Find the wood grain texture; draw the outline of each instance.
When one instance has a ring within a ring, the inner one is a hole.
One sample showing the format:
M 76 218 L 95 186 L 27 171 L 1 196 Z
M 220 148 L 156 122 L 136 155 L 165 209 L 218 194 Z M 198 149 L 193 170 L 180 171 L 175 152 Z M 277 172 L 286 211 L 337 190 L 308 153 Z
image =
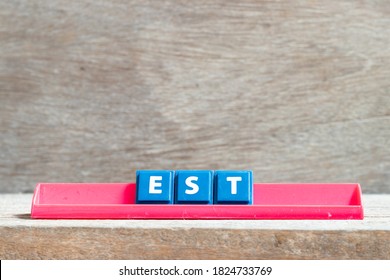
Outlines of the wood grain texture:
M 38 181 L 96 182 L 135 181 L 135 169 L 253 169 L 255 182 L 360 182 L 365 193 L 390 193 L 390 82 L 390 1 L 376 1 L 257 1 L 251 0 L 235 1 L 215 0 L 190 2 L 177 0 L 165 1 L 85 0 L 81 1 L 49 0 L 0 1 L 0 166 L 1 192 L 31 192 Z
M 365 195 L 363 199 L 366 215 L 364 220 L 313 221 L 227 220 L 206 221 L 200 220 L 89 220 L 33 220 L 29 218 L 32 195 L 21 195 L 9 194 L 0 196 L 0 259 L 7 259 L 390 259 L 390 195 Z

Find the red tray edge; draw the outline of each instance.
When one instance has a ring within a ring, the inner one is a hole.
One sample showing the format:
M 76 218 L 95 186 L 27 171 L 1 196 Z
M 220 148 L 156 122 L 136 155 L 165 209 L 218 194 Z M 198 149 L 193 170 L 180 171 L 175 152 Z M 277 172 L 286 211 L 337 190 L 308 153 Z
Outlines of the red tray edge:
M 39 183 L 36 188 L 33 195 L 31 211 L 31 218 L 36 219 L 205 219 L 210 220 L 233 219 L 258 220 L 260 219 L 279 220 L 352 220 L 360 220 L 364 219 L 364 214 L 362 202 L 362 192 L 359 183 L 333 183 L 328 185 L 356 185 L 357 191 L 357 205 L 304 205 L 300 206 L 294 205 L 204 205 L 150 205 L 130 204 L 126 205 L 104 204 L 91 204 L 87 205 L 73 204 L 39 204 L 40 186 L 44 183 Z M 311 184 L 318 185 L 326 185 L 326 183 L 294 183 L 294 185 L 307 185 Z M 292 183 L 267 183 L 267 185 L 283 185 Z

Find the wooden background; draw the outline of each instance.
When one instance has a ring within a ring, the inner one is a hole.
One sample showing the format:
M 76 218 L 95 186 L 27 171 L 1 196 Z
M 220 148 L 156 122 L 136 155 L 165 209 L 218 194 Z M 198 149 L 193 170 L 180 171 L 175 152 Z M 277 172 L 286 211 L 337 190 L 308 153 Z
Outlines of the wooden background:
M 390 193 L 390 41 L 390 1 L 351 1 L 343 0 L 321 1 L 237 1 L 215 0 L 204 1 L 52 0 L 3 0 L 0 6 L 0 192 L 31 192 L 38 181 L 104 182 L 135 181 L 135 169 L 253 169 L 256 182 L 360 182 L 365 193 Z

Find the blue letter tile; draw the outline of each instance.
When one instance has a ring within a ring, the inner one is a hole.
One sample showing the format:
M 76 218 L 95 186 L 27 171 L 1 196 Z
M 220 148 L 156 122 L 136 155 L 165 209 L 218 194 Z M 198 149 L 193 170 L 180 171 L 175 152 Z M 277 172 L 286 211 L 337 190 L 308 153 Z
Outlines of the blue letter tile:
M 174 188 L 174 171 L 164 170 L 141 170 L 136 172 L 136 202 L 140 204 L 172 204 L 174 199 L 173 200 Z
M 183 170 L 181 171 L 176 171 L 175 178 L 175 203 L 182 204 L 213 204 L 213 171 L 209 170 Z
M 253 186 L 252 171 L 215 171 L 215 204 L 252 204 L 253 198 Z

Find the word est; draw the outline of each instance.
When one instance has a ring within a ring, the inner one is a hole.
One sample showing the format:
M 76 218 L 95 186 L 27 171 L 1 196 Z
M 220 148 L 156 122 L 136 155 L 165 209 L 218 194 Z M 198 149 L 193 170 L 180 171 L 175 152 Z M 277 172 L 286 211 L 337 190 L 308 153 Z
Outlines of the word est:
M 176 171 L 168 170 L 140 170 L 136 172 L 136 202 L 139 204 L 252 204 L 253 198 L 253 179 L 252 171 L 228 171 L 220 170 L 216 171 L 210 170 L 180 170 Z

